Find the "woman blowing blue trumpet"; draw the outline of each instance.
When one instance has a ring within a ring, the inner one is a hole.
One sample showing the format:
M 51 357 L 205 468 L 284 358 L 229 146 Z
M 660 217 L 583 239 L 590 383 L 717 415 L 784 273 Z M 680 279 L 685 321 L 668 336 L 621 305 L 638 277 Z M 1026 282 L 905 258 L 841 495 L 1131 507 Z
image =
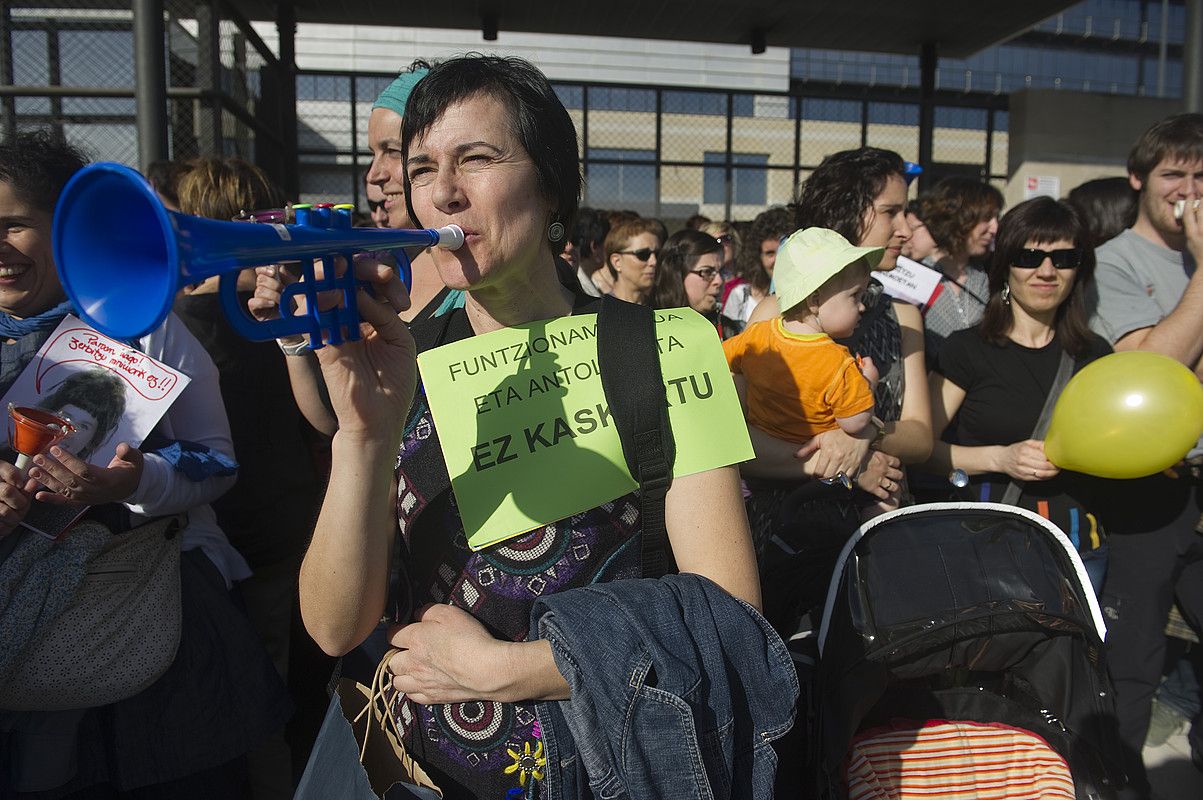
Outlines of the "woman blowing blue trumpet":
M 350 272 L 316 279 L 314 262 L 324 257 L 341 256 L 349 260 L 356 251 L 394 250 L 403 276 L 408 280 L 409 262 L 404 246 L 459 248 L 464 242 L 464 232 L 453 224 L 438 230 L 352 229 L 349 210 L 324 206 L 295 206 L 296 224 L 250 225 L 199 218 L 164 209 L 153 188 L 137 173 L 122 165 L 101 163 L 82 169 L 67 185 L 55 211 L 54 249 L 64 289 L 85 321 L 114 338 L 127 339 L 144 335 L 168 318 L 178 288 L 221 274 L 222 305 L 231 324 L 246 338 L 262 341 L 300 333 L 309 335 L 312 348 L 359 337 L 355 276 Z M 306 281 L 292 290 L 309 294 L 309 314 L 254 323 L 238 308 L 236 275 L 240 269 L 285 260 L 300 260 Z M 321 308 L 313 301 L 316 291 L 342 291 L 343 302 Z

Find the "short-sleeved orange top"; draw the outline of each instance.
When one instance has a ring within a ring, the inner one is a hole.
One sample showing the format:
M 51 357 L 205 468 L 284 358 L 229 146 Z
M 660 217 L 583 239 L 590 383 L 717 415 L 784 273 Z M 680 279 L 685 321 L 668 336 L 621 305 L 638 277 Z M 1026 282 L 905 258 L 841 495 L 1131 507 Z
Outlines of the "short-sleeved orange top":
M 747 382 L 747 418 L 749 423 L 778 438 L 801 443 L 819 433 L 838 428 L 837 418 L 846 418 L 873 409 L 873 398 L 870 386 L 847 349 L 824 334 L 797 334 L 787 331 L 780 318 L 752 324 L 743 333 L 724 342 L 724 350 L 732 373 L 744 375 Z

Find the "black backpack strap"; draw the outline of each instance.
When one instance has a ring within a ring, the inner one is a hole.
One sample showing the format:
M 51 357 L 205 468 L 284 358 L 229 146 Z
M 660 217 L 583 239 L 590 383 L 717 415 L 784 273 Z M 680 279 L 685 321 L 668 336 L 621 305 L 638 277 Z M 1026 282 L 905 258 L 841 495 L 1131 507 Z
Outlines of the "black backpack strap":
M 642 528 L 642 573 L 644 577 L 660 577 L 675 569 L 665 527 L 665 498 L 671 483 L 675 451 L 656 339 L 654 312 L 648 307 L 605 296 L 597 317 L 598 362 L 603 389 L 620 439 L 629 471 L 639 484 Z
M 1062 351 L 1057 372 L 1030 439 L 1044 439 L 1050 425 L 1057 400 L 1073 375 L 1075 364 L 1074 360 L 1067 352 Z M 1022 494 L 1025 483 L 1012 479 L 1009 483 L 1001 501 L 1005 505 L 1016 505 Z

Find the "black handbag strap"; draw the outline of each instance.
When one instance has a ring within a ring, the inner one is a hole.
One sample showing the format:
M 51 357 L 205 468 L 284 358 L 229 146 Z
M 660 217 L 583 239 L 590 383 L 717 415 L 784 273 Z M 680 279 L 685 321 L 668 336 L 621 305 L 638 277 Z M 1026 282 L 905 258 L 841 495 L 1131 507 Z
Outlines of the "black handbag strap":
M 1062 350 L 1059 366 L 1052 385 L 1032 434 L 1031 439 L 1043 439 L 1047 432 L 1057 400 L 1072 376 L 1074 367 L 1074 359 L 1066 352 Z M 1023 483 L 1012 479 L 1009 483 L 1001 501 L 1005 505 L 1015 505 L 1022 494 Z
M 624 457 L 631 475 L 638 482 L 641 501 L 642 540 L 641 560 L 643 576 L 657 578 L 675 570 L 665 526 L 665 499 L 672 480 L 675 445 L 668 417 L 668 409 L 657 344 L 654 313 L 651 308 L 605 296 L 597 317 L 598 362 L 603 389 L 621 441 Z

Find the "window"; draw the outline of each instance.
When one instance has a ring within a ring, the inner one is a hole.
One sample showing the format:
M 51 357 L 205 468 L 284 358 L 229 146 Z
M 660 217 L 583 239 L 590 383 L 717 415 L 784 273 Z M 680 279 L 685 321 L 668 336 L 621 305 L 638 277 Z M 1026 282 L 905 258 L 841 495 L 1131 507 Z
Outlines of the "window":
M 732 182 L 731 201 L 737 205 L 767 205 L 767 176 L 768 154 L 732 153 Z M 703 202 L 707 204 L 725 204 L 727 200 L 725 158 L 724 152 L 705 151 L 704 156 L 705 166 L 703 177 Z
M 655 152 L 651 150 L 604 148 L 588 148 L 586 156 L 588 163 L 588 178 L 586 188 L 587 205 L 597 208 L 630 208 L 637 211 L 651 207 L 656 201 L 656 179 Z

